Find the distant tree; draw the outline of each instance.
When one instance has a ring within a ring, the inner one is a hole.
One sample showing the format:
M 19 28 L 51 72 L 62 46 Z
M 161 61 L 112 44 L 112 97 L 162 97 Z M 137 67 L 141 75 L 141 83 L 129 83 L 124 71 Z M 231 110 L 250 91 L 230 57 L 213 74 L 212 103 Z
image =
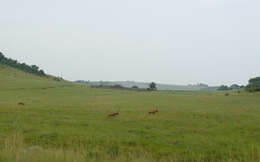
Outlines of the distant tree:
M 157 90 L 157 87 L 155 86 L 157 86 L 155 82 L 153 82 L 149 84 L 149 89 L 152 90 Z
M 198 83 L 197 86 L 208 88 L 209 86 L 209 85 L 202 83 Z
M 131 89 L 138 89 L 139 87 L 135 85 L 131 87 L 133 88 Z
M 225 85 L 221 85 L 218 89 L 220 91 L 231 90 L 231 88 Z
M 229 87 L 233 90 L 236 90 L 240 88 L 240 86 L 236 84 L 234 84 Z
M 5 58 L 3 54 L 0 52 L 0 61 Z
M 44 71 L 42 70 L 40 70 L 39 73 L 39 75 L 44 76 L 46 75 Z
M 37 72 L 38 70 L 39 72 L 39 67 L 35 65 L 32 65 L 31 67 L 33 71 Z
M 253 78 L 249 80 L 249 84 L 251 84 L 254 85 L 252 84 L 257 85 L 255 84 L 259 85 L 260 83 L 260 77 L 255 77 L 257 78 Z
M 260 91 L 260 77 L 255 77 L 257 78 L 253 78 L 249 80 L 249 84 L 246 86 L 246 90 L 250 92 L 253 92 Z

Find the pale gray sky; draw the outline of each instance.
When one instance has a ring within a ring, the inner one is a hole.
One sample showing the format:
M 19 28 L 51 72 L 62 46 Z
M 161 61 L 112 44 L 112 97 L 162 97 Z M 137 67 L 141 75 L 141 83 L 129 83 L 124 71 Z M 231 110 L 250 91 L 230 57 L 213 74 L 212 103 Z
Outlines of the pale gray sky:
M 260 75 L 260 0 L 254 0 L 123 0 L 1 0 L 0 5 L 0 50 L 7 56 L 31 64 L 37 64 L 48 73 L 61 76 L 70 80 L 84 79 L 89 80 L 121 80 L 154 81 L 162 83 L 185 84 L 202 82 L 213 85 L 237 83 L 246 85 L 248 78 Z

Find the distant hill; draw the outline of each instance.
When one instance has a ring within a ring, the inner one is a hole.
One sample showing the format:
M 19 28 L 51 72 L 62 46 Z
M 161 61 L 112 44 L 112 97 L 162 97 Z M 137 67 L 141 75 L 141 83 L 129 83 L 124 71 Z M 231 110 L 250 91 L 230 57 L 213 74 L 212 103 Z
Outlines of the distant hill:
M 79 80 L 75 82 L 82 83 L 84 83 L 93 86 L 98 86 L 102 85 L 105 86 L 109 86 L 120 85 L 127 88 L 132 88 L 130 87 L 136 86 L 139 88 L 144 89 L 148 88 L 150 83 L 141 82 L 129 81 L 113 81 L 115 82 L 107 81 L 87 81 Z M 177 85 L 165 84 L 161 84 L 157 83 L 157 89 L 160 90 L 181 90 L 190 91 L 207 90 L 217 90 L 218 87 L 211 87 L 205 84 L 187 85 Z

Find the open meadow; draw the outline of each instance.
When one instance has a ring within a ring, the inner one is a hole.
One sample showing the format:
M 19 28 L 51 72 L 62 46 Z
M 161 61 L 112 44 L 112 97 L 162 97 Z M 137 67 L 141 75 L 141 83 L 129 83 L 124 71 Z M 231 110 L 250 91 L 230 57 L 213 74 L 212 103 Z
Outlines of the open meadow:
M 0 65 L 0 161 L 7 162 L 17 161 L 21 162 L 52 161 L 68 162 L 77 161 L 138 161 L 142 162 L 163 161 L 260 161 L 260 94 L 243 92 L 229 91 L 230 96 L 225 96 L 226 92 L 206 91 L 199 92 L 195 91 L 134 91 L 90 88 L 84 85 L 64 81 L 58 82 L 51 79 L 42 78 Z M 157 107 L 160 112 L 149 116 L 148 112 Z M 108 117 L 108 113 L 119 111 L 119 116 L 113 117 Z M 22 101 L 26 105 L 17 105 Z

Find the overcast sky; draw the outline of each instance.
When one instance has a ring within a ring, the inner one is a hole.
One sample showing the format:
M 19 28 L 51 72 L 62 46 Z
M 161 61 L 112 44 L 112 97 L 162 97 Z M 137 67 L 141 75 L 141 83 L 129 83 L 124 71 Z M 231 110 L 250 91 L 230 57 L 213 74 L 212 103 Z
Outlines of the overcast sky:
M 48 73 L 60 76 L 70 80 L 119 80 L 152 81 L 161 83 L 184 84 L 204 82 L 213 85 L 237 83 L 246 85 L 248 78 L 260 75 L 260 0 L 255 0 L 1 0 L 0 5 L 0 49 L 5 55 L 26 63 L 38 65 Z

